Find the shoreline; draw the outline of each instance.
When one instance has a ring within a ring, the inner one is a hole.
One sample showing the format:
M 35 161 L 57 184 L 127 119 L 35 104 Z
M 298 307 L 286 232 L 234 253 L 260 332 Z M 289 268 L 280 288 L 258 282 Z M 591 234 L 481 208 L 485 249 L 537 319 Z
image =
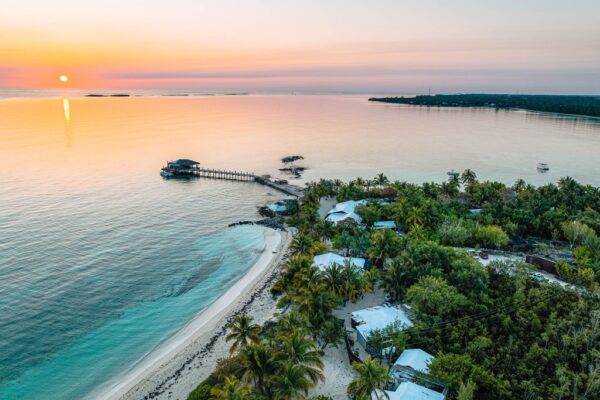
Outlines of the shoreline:
M 218 358 L 228 355 L 229 346 L 224 341 L 225 326 L 236 315 L 245 312 L 254 317 L 257 323 L 261 323 L 272 316 L 275 303 L 267 289 L 274 280 L 276 267 L 281 263 L 291 239 L 290 232 L 267 230 L 264 249 L 250 269 L 224 293 L 197 315 L 177 333 L 150 353 L 125 373 L 91 392 L 86 398 L 109 400 L 142 399 L 186 399 L 189 392 L 193 389 L 214 370 Z M 266 297 L 272 300 L 272 307 L 267 314 L 254 311 L 258 297 Z

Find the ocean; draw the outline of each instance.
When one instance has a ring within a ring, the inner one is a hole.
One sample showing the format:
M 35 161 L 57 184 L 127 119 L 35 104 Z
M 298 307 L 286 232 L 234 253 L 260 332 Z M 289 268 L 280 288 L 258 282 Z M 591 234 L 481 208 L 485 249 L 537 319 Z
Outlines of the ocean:
M 193 158 L 205 166 L 281 176 L 281 156 L 301 154 L 306 158 L 297 164 L 308 168 L 297 184 L 325 177 L 347 179 L 385 173 L 389 178 L 416 182 L 445 180 L 447 170 L 472 168 L 480 178 L 513 183 L 518 177 L 539 186 L 568 175 L 584 183 L 600 186 L 600 120 L 520 111 L 424 108 L 367 102 L 368 96 L 352 95 L 214 95 L 181 97 L 145 96 L 122 98 L 85 98 L 72 93 L 61 97 L 52 92 L 33 99 L 31 92 L 16 98 L 0 99 L 0 262 L 0 399 L 81 399 L 99 386 L 125 372 L 180 329 L 243 275 L 253 264 L 264 247 L 265 228 L 257 226 L 227 227 L 236 221 L 260 219 L 256 208 L 283 196 L 258 184 L 200 179 L 182 180 L 161 178 L 158 172 L 168 159 Z M 548 162 L 551 171 L 542 175 L 535 170 L 538 162 Z

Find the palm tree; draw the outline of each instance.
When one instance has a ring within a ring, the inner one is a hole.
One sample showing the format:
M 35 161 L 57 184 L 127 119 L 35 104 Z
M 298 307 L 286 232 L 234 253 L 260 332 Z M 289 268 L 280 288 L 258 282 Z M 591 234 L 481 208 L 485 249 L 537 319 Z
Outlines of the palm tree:
M 371 293 L 380 276 L 379 272 L 376 268 L 372 268 L 363 272 L 362 279 L 362 293 Z
M 350 383 L 347 390 L 348 396 L 354 400 L 364 400 L 371 399 L 372 393 L 377 400 L 384 398 L 389 399 L 388 393 L 383 390 L 389 379 L 387 367 L 381 365 L 378 361 L 374 360 L 369 357 L 362 363 L 356 361 L 352 363 L 352 369 L 358 373 L 358 377 Z
M 310 249 L 313 244 L 313 240 L 309 236 L 305 234 L 298 234 L 292 241 L 290 245 L 290 249 L 293 254 L 297 254 L 306 253 Z
M 345 278 L 343 272 L 344 267 L 338 263 L 334 263 L 326 267 L 322 274 L 324 283 L 328 286 L 329 289 L 333 291 L 340 296 L 344 296 L 344 292 Z
M 247 381 L 252 382 L 257 390 L 266 397 L 270 398 L 270 389 L 267 382 L 268 378 L 279 372 L 273 349 L 270 348 L 261 343 L 248 345 L 243 349 L 239 353 L 241 368 L 240 368 L 243 378 Z
M 374 181 L 372 180 L 366 180 L 365 183 L 365 189 L 367 193 L 369 192 L 371 187 L 374 185 Z
M 515 183 L 512 188 L 516 193 L 520 193 L 525 190 L 525 189 L 527 186 L 526 182 L 522 179 L 518 179 Z
M 337 295 L 322 284 L 313 284 L 308 286 L 298 298 L 298 303 L 297 303 L 299 311 L 305 315 L 309 321 L 311 326 L 315 327 L 319 327 L 331 317 L 331 311 L 340 303 L 340 299 Z M 313 332 L 313 337 L 316 337 L 317 331 Z
M 295 332 L 308 333 L 308 322 L 305 317 L 296 310 L 292 309 L 290 312 L 279 315 L 277 319 L 277 323 L 279 332 L 286 335 Z
M 230 355 L 239 349 L 242 349 L 251 343 L 255 343 L 258 342 L 258 336 L 260 332 L 260 326 L 256 324 L 252 324 L 252 317 L 244 315 L 237 315 L 232 322 L 227 325 L 230 332 L 226 337 L 226 342 L 233 341 L 233 344 L 230 349 Z
M 389 183 L 389 179 L 382 173 L 378 173 L 380 174 L 377 174 L 373 181 L 374 184 L 378 186 L 382 187 L 388 184 Z
M 325 240 L 330 239 L 334 236 L 335 232 L 334 226 L 331 222 L 320 219 L 314 227 L 314 231 L 320 240 Z
M 354 302 L 356 301 L 358 297 L 362 292 L 363 285 L 361 273 L 360 269 L 350 260 L 344 260 L 344 267 L 342 271 L 342 275 L 344 283 L 344 288 L 341 296 L 345 299 L 349 299 Z
M 406 217 L 406 222 L 413 228 L 418 227 L 423 225 L 423 210 L 419 207 L 414 206 L 410 208 Z
M 365 185 L 365 180 L 363 178 L 359 177 L 355 180 L 356 185 L 363 189 L 364 189 Z
M 447 182 L 442 183 L 441 188 L 443 194 L 450 198 L 454 198 L 458 196 L 460 192 L 459 188 L 460 186 L 460 182 L 457 176 L 451 176 Z
M 293 365 L 300 367 L 306 377 L 315 385 L 319 380 L 324 381 L 324 376 L 322 372 L 324 365 L 321 359 L 322 353 L 318 351 L 316 343 L 312 340 L 307 338 L 300 332 L 293 332 L 292 334 L 280 336 L 281 354 L 285 356 L 286 361 Z
M 402 263 L 400 259 L 396 258 L 387 267 L 384 274 L 382 274 L 382 286 L 386 292 L 390 294 L 392 302 L 399 299 L 403 291 L 404 286 L 403 282 L 406 275 L 406 271 L 403 267 Z
M 371 241 L 368 251 L 368 255 L 372 262 L 378 266 L 382 266 L 387 258 L 396 256 L 400 242 L 400 237 L 395 232 L 390 229 L 383 229 L 372 232 Z
M 464 185 L 470 186 L 477 182 L 477 176 L 473 170 L 469 169 L 465 169 L 461 176 L 461 180 Z
M 295 365 L 292 363 L 284 363 L 282 367 L 279 368 L 277 374 L 272 377 L 271 382 L 273 389 L 273 399 L 280 400 L 305 399 L 309 389 L 315 385 L 312 382 L 308 380 L 300 366 Z
M 252 392 L 251 388 L 247 385 L 242 383 L 234 376 L 229 376 L 224 378 L 224 382 L 220 385 L 211 389 L 211 396 L 216 399 L 221 400 L 245 400 L 250 397 Z

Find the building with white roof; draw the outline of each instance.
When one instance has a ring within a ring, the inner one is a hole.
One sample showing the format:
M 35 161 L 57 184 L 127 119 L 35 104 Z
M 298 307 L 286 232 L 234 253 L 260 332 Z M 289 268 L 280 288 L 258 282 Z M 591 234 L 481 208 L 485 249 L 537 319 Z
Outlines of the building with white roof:
M 394 366 L 404 367 L 408 367 L 417 372 L 428 373 L 429 369 L 429 365 L 434 358 L 435 357 L 426 352 L 420 349 L 405 349 L 401 354 L 394 364 Z
M 395 391 L 385 391 L 388 396 L 389 400 L 445 400 L 445 393 L 441 393 L 411 382 L 402 382 Z M 371 400 L 380 399 L 386 399 L 381 390 L 377 390 L 377 393 L 371 393 Z
M 321 271 L 325 271 L 325 269 L 335 264 L 341 265 L 342 266 L 346 265 L 346 262 L 349 262 L 361 269 L 364 269 L 366 260 L 362 258 L 358 258 L 344 257 L 339 255 L 335 253 L 330 252 L 324 254 L 318 255 L 313 258 L 313 264 Z
M 326 218 L 327 221 L 331 222 L 335 225 L 342 222 L 349 222 L 351 221 L 356 223 L 359 224 L 362 222 L 362 218 L 357 214 L 355 212 L 347 213 L 338 212 L 334 213 L 330 213 Z
M 285 204 L 279 203 L 271 203 L 273 204 L 268 204 L 267 206 L 270 210 L 274 212 L 279 213 L 287 211 L 287 207 Z
M 376 221 L 378 222 L 374 222 L 373 227 L 375 229 L 391 229 L 395 230 L 397 227 L 396 223 L 393 221 Z
M 328 212 L 331 213 L 336 213 L 341 212 L 346 213 L 350 213 L 355 211 L 356 206 L 362 205 L 366 205 L 368 201 L 364 200 L 360 200 L 356 201 L 354 200 L 350 200 L 344 202 L 338 203 Z
M 383 329 L 388 326 L 396 323 L 405 329 L 413 326 L 412 322 L 403 310 L 395 307 L 385 306 L 381 305 L 360 310 L 351 313 L 351 321 L 357 332 L 357 342 L 366 348 L 368 338 L 373 331 Z
M 355 211 L 356 206 L 368 204 L 366 200 L 361 200 L 357 201 L 353 200 L 349 200 L 349 201 L 338 203 L 329 211 L 326 220 L 335 224 L 342 222 L 352 221 L 360 224 L 362 221 L 362 219 Z

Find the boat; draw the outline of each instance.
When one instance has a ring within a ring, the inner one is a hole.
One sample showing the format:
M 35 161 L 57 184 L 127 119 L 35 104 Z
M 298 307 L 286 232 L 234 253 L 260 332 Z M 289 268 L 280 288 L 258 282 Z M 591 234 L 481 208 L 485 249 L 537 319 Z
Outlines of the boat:
M 449 176 L 453 178 L 461 176 L 460 175 L 460 173 L 452 169 L 453 170 L 448 171 L 447 174 Z
M 174 173 L 169 170 L 165 168 L 162 168 L 160 172 L 160 175 L 167 178 L 175 176 L 174 175 Z
M 541 163 L 539 163 L 537 164 L 537 168 L 538 172 L 547 172 L 549 171 L 549 167 L 548 164 L 539 162 Z

